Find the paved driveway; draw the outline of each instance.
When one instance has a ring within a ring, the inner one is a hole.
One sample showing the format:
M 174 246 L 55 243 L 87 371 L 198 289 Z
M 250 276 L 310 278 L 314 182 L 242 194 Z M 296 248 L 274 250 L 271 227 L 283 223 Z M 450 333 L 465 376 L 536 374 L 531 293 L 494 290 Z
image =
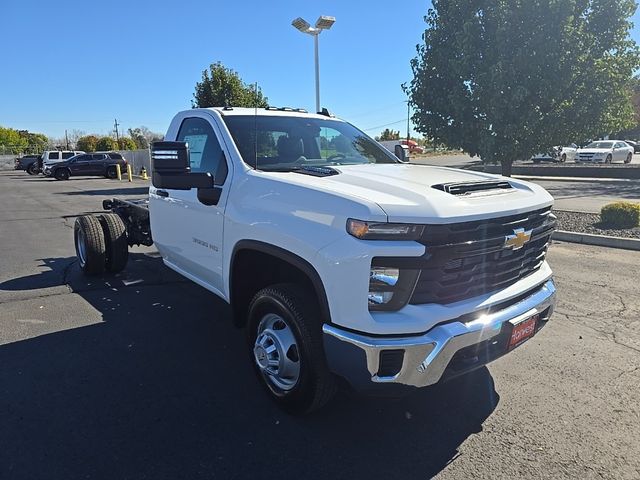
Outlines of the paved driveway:
M 228 307 L 213 295 L 166 269 L 152 249 L 134 249 L 126 273 L 89 279 L 80 274 L 73 254 L 72 233 L 73 215 L 98 209 L 102 199 L 114 195 L 140 195 L 145 184 L 120 184 L 102 179 L 78 179 L 62 182 L 0 172 L 0 475 L 2 479 L 205 479 L 218 478 L 390 479 L 547 478 L 640 479 L 640 369 L 640 302 L 637 292 L 640 253 L 556 243 L 549 256 L 557 275 L 560 302 L 554 319 L 541 333 L 518 350 L 470 376 L 398 400 L 357 398 L 342 393 L 328 408 L 309 418 L 292 418 L 279 411 L 262 392 L 253 376 L 244 336 L 232 327 Z

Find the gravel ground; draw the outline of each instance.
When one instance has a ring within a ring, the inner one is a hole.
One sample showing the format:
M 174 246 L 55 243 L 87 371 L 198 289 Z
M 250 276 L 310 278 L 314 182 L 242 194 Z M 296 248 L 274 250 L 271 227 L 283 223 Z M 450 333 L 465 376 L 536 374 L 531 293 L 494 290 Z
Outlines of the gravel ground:
M 556 210 L 554 212 L 558 220 L 558 229 L 560 230 L 584 233 L 629 238 L 640 238 L 640 227 L 636 227 L 631 229 L 617 229 L 604 225 L 600 224 L 600 214 L 575 212 Z

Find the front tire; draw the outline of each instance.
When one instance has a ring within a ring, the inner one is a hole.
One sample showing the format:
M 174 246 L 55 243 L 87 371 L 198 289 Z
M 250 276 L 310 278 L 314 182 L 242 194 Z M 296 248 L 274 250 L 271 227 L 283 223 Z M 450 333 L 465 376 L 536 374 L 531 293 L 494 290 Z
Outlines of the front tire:
M 74 225 L 74 240 L 76 252 L 80 267 L 85 274 L 90 275 L 97 275 L 103 273 L 105 269 L 106 259 L 106 250 L 104 234 L 100 222 L 95 216 L 89 215 L 85 215 L 77 217 Z
M 54 177 L 58 180 L 68 180 L 70 176 L 70 174 L 69 170 L 65 168 L 57 169 L 54 173 Z
M 254 297 L 249 306 L 247 333 L 251 352 L 252 362 L 263 385 L 275 401 L 287 412 L 300 414 L 309 413 L 322 407 L 332 398 L 336 391 L 335 381 L 327 366 L 322 343 L 321 319 L 318 314 L 317 302 L 307 291 L 294 284 L 279 284 L 260 290 Z
M 566 153 L 563 153 L 560 160 L 561 163 L 565 163 L 567 159 L 567 157 Z
M 37 163 L 31 163 L 27 168 L 27 170 L 26 170 L 29 175 L 37 175 L 38 173 Z
M 117 172 L 116 167 L 108 167 L 106 171 L 106 178 L 110 179 L 114 179 L 117 178 Z
M 605 163 L 607 164 L 611 164 L 612 162 L 612 155 L 610 154 L 606 156 Z
M 128 259 L 128 243 L 125 224 L 117 214 L 113 213 L 105 213 L 100 218 L 100 223 L 104 234 L 106 258 L 105 265 L 106 271 L 113 273 L 121 272 L 126 266 Z

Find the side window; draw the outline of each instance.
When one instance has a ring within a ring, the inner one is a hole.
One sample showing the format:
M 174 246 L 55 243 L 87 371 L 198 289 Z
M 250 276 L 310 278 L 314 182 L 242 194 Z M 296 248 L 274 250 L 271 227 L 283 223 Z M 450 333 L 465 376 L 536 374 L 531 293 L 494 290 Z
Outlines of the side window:
M 213 130 L 208 121 L 202 118 L 188 118 L 183 121 L 179 131 L 177 141 L 187 142 L 190 150 L 191 172 L 208 172 L 212 174 L 216 185 L 222 185 L 227 177 L 228 169 L 223 151 Z
M 58 160 L 60 159 L 59 154 L 59 152 L 50 152 L 49 155 L 49 160 Z
M 62 159 L 68 159 L 75 155 L 74 154 L 73 152 L 62 152 Z
M 104 154 L 93 154 L 92 156 L 92 160 L 95 161 L 100 161 L 105 159 L 106 157 L 106 155 Z

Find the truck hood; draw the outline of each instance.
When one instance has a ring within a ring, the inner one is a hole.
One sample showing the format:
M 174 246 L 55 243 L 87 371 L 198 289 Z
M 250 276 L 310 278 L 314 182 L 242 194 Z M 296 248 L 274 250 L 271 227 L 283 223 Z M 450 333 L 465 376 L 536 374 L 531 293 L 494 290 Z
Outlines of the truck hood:
M 553 198 L 540 186 L 511 178 L 464 170 L 409 164 L 366 164 L 334 167 L 340 174 L 320 178 L 296 173 L 285 174 L 290 182 L 306 184 L 310 187 L 376 204 L 385 211 L 389 222 L 430 223 L 449 223 L 476 220 L 494 216 L 516 214 L 552 205 Z M 513 188 L 505 190 L 490 190 L 464 195 L 455 195 L 434 187 L 436 185 L 490 181 L 509 181 Z

